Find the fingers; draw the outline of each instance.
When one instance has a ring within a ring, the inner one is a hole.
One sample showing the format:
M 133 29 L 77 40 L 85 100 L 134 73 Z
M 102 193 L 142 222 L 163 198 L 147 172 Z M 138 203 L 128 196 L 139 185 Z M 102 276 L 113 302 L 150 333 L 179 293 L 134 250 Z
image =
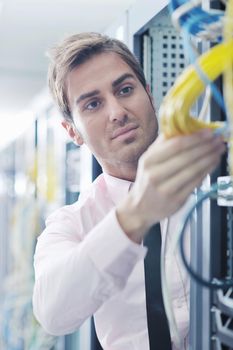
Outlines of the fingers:
M 187 174 L 187 177 L 194 175 L 202 171 L 206 171 L 206 167 L 210 163 L 217 161 L 225 151 L 225 146 L 223 142 L 220 137 L 214 137 L 206 142 L 197 144 L 195 147 L 186 149 L 176 154 L 173 158 L 169 158 L 158 164 L 155 160 L 152 164 L 151 159 L 149 166 L 147 163 L 147 167 L 150 171 L 153 177 L 153 181 L 159 183 L 162 181 L 168 180 L 173 177 L 180 177 L 181 181 L 186 181 L 186 177 L 182 179 L 182 174 Z
M 170 177 L 168 180 L 161 183 L 159 187 L 161 192 L 165 195 L 166 193 L 172 196 L 177 195 L 179 196 L 187 193 L 187 196 L 192 192 L 194 188 L 199 186 L 206 175 L 212 172 L 217 166 L 221 158 L 221 154 L 224 152 L 224 148 L 220 147 L 214 152 L 207 153 L 206 157 L 203 157 L 190 164 L 190 166 L 184 168 L 175 175 Z
M 175 137 L 167 140 L 165 140 L 163 135 L 160 135 L 156 141 L 149 147 L 145 155 L 147 160 L 148 164 L 156 162 L 157 164 L 162 163 L 167 160 L 171 159 L 184 152 L 193 151 L 197 147 L 203 147 L 207 144 L 210 143 L 216 139 L 221 139 L 221 136 L 216 136 L 210 129 L 205 129 L 191 135 Z
M 185 136 L 181 136 L 173 139 L 167 140 L 160 136 L 158 140 L 152 144 L 140 159 L 135 183 L 131 190 L 130 204 L 133 208 L 132 212 L 137 213 L 133 216 L 140 222 L 142 227 L 150 226 L 151 224 L 171 215 L 183 205 L 193 190 L 200 185 L 207 174 L 211 172 L 217 167 L 222 155 L 225 151 L 225 146 L 220 136 L 215 136 L 211 130 L 203 130 L 193 135 Z

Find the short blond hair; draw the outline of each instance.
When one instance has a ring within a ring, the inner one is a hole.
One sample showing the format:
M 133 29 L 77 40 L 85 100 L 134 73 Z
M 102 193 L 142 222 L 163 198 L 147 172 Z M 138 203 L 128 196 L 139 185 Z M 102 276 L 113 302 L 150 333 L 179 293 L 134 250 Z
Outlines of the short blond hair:
M 119 55 L 124 62 L 128 64 L 144 87 L 146 90 L 146 80 L 142 69 L 137 59 L 123 42 L 98 33 L 89 32 L 89 33 L 76 34 L 67 38 L 60 44 L 49 51 L 48 55 L 50 59 L 50 63 L 48 73 L 48 81 L 49 87 L 55 102 L 56 103 L 64 118 L 70 121 L 73 120 L 67 97 L 66 88 L 66 79 L 68 73 L 78 66 L 82 64 L 95 55 L 105 52 L 113 52 Z

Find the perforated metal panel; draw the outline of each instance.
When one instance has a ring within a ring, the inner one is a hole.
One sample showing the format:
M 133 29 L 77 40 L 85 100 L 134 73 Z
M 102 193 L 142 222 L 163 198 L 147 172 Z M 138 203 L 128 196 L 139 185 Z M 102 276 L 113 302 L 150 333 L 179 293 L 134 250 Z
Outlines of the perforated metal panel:
M 181 73 L 185 66 L 182 39 L 171 29 L 173 28 L 165 26 L 167 27 L 155 27 L 150 30 L 150 35 L 152 38 L 152 50 L 153 52 L 152 57 L 157 57 L 152 63 L 152 92 L 155 100 L 156 106 L 159 106 L 163 98 L 166 94 L 169 89 L 174 83 L 177 76 Z
M 171 24 L 170 17 L 168 10 L 164 9 L 154 19 L 148 31 L 143 38 L 143 64 L 145 75 L 150 86 L 154 99 L 156 108 L 158 109 L 161 103 L 163 98 L 174 83 L 175 80 L 186 66 L 183 47 L 183 41 L 181 37 Z

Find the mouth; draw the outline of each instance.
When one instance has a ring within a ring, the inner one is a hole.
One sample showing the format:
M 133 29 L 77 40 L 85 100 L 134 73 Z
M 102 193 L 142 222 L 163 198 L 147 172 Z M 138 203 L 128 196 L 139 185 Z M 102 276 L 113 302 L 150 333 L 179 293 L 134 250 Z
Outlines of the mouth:
M 125 137 L 130 136 L 132 136 L 135 132 L 135 130 L 139 127 L 136 125 L 130 125 L 116 129 L 113 133 L 111 138 L 112 140 L 122 136 L 122 137 L 127 136 Z

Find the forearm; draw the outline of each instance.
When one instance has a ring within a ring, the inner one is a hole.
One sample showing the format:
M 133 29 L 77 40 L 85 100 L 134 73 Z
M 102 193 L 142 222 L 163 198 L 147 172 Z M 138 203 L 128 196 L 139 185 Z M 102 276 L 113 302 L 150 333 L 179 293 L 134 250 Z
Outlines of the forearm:
M 144 258 L 146 249 L 131 242 L 122 231 L 115 216 L 115 212 L 112 211 L 90 232 L 86 236 L 81 242 L 71 241 L 69 236 L 51 233 L 49 234 L 44 233 L 38 243 L 35 258 L 35 263 L 36 279 L 33 300 L 35 314 L 39 321 L 49 333 L 59 335 L 73 332 L 109 298 L 115 294 L 123 288 L 137 261 Z
M 63 335 L 77 330 L 86 319 L 95 312 L 102 303 L 101 288 L 104 284 L 104 278 L 95 271 L 95 267 L 92 262 L 85 253 L 81 246 L 73 248 L 64 255 L 58 259 L 46 259 L 43 261 L 49 260 L 48 269 L 42 272 L 39 278 L 35 282 L 33 298 L 33 308 L 36 317 L 46 331 L 51 334 L 56 335 Z M 108 290 L 109 281 L 105 281 L 105 290 Z M 98 277 L 98 283 L 95 282 Z

